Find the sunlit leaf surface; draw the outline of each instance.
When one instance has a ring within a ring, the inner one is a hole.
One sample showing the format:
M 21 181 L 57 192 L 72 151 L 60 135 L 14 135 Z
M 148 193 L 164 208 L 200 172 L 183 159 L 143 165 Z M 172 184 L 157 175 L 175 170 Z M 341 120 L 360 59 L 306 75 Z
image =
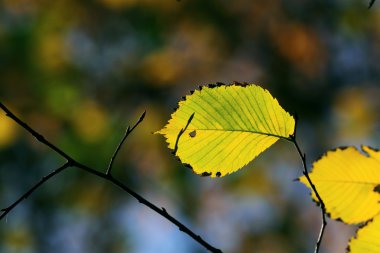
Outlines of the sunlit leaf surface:
M 380 217 L 378 214 L 375 218 L 363 227 L 358 230 L 356 236 L 351 239 L 349 244 L 348 251 L 348 252 L 355 253 L 376 253 L 380 252 Z
M 380 153 L 366 146 L 362 146 L 362 152 L 353 147 L 342 148 L 332 151 L 327 152 L 327 154 L 313 164 L 313 168 L 310 177 L 325 204 L 327 212 L 332 219 L 340 219 L 348 224 L 364 222 L 374 217 L 380 210 L 380 194 L 374 190 L 380 185 Z M 309 187 L 310 187 L 304 176 L 299 180 Z M 317 201 L 314 192 L 312 194 L 314 200 Z
M 241 168 L 281 138 L 288 138 L 294 131 L 295 123 L 294 118 L 287 113 L 271 95 L 268 91 L 256 85 L 250 84 L 234 84 L 232 85 L 213 85 L 196 90 L 192 95 L 186 96 L 184 101 L 179 102 L 179 107 L 173 114 L 167 125 L 158 132 L 166 137 L 170 149 L 174 149 L 177 137 L 181 129 L 185 127 L 190 116 L 194 113 L 194 117 L 186 130 L 179 140 L 177 154 L 183 163 L 190 165 L 196 173 L 214 177 L 229 174 Z

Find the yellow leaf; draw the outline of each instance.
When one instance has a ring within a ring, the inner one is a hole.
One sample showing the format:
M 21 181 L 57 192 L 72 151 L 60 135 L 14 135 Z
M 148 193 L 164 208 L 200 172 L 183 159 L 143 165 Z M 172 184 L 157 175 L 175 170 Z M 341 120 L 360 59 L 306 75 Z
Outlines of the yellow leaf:
M 194 113 L 194 117 L 186 130 L 179 139 L 177 154 L 183 163 L 190 165 L 196 173 L 213 177 L 226 175 L 241 168 L 281 138 L 287 138 L 294 133 L 295 123 L 294 118 L 282 108 L 267 90 L 252 84 L 234 84 L 230 85 L 209 85 L 209 87 L 202 87 L 191 95 L 186 96 L 184 101 L 179 102 L 179 107 L 172 115 L 167 125 L 157 133 L 165 135 L 169 148 L 174 149 L 179 132 L 185 127 L 190 116 Z
M 356 236 L 350 239 L 348 248 L 348 252 L 355 253 L 380 253 L 380 217 L 378 214 L 373 220 L 369 222 L 363 227 L 358 230 Z
M 375 188 L 380 184 L 380 153 L 364 145 L 361 149 L 368 154 L 362 153 L 354 147 L 341 148 L 336 150 L 327 152 L 327 154 L 313 164 L 313 168 L 310 177 L 318 192 L 326 206 L 326 210 L 332 219 L 340 219 L 349 224 L 365 222 L 372 218 L 380 212 L 380 194 L 375 192 Z M 299 180 L 310 188 L 306 179 L 303 175 Z M 318 202 L 313 191 L 312 196 L 314 200 Z

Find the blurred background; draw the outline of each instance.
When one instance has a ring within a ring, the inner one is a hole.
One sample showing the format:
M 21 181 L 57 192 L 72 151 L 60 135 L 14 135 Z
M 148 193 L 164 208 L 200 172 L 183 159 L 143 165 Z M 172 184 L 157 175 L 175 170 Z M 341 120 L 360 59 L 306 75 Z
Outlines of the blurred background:
M 180 98 L 199 85 L 211 83 L 236 81 L 256 83 L 268 89 L 286 110 L 299 115 L 298 139 L 307 156 L 309 166 L 327 150 L 340 146 L 365 144 L 380 148 L 380 3 L 376 2 L 371 10 L 367 10 L 368 0 L 280 0 L 262 1 L 240 0 L 81 0 L 3 0 L 0 4 L 0 100 L 53 143 L 81 162 L 104 172 L 114 150 L 128 125 L 134 123 L 143 111 L 148 111 L 145 120 L 128 139 L 116 161 L 114 171 L 115 176 L 158 206 L 163 207 L 213 245 L 227 252 L 312 252 L 320 228 L 320 211 L 310 199 L 308 189 L 293 180 L 301 174 L 302 165 L 293 146 L 280 141 L 244 169 L 225 178 L 213 179 L 199 177 L 177 162 L 168 149 L 163 137 L 151 134 L 165 125 Z M 46 253 L 75 252 L 189 253 L 206 252 L 203 248 L 167 221 L 109 183 L 76 169 L 70 169 L 49 181 L 0 222 L 0 252 Z M 35 140 L 0 112 L 0 207 L 5 208 L 46 174 L 63 164 L 63 159 Z M 345 252 L 347 241 L 354 233 L 355 227 L 330 220 L 322 246 L 322 252 Z

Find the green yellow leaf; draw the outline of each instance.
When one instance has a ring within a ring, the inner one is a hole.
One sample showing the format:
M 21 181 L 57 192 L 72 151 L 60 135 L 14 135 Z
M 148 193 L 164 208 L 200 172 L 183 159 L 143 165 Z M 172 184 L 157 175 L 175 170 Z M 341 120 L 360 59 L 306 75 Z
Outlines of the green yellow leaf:
M 348 248 L 348 252 L 355 253 L 380 253 L 380 217 L 378 214 L 373 220 L 369 222 L 363 227 L 358 230 L 356 236 L 350 239 Z
M 287 138 L 294 133 L 295 123 L 294 118 L 281 107 L 268 91 L 254 84 L 234 84 L 230 85 L 212 85 L 195 90 L 193 94 L 186 96 L 184 100 L 179 103 L 179 107 L 172 115 L 167 125 L 157 133 L 165 135 L 169 148 L 174 149 L 179 132 L 185 127 L 190 116 L 194 113 L 194 117 L 178 141 L 178 149 L 176 154 L 182 162 L 191 166 L 196 173 L 214 177 L 229 174 L 241 168 L 281 138 Z
M 364 145 L 361 152 L 354 147 L 341 148 L 336 150 L 327 152 L 327 154 L 313 164 L 313 168 L 310 177 L 326 207 L 326 210 L 332 219 L 340 219 L 349 224 L 365 222 L 372 218 L 380 212 L 380 194 L 375 191 L 380 183 L 380 153 Z M 303 175 L 299 180 L 310 188 L 306 179 Z M 313 191 L 312 196 L 314 200 L 318 202 Z

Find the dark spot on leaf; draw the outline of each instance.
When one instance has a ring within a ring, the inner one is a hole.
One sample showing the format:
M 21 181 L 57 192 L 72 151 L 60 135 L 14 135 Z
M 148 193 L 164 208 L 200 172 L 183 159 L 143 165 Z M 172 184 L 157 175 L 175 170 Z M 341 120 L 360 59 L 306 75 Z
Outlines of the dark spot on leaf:
M 234 83 L 233 84 L 237 86 L 245 87 L 249 85 L 249 84 L 245 82 L 241 83 L 243 82 L 234 81 Z
M 201 176 L 206 177 L 211 175 L 211 173 L 209 172 L 203 172 L 201 175 Z
M 196 130 L 193 130 L 193 131 L 189 133 L 189 136 L 193 138 L 196 136 Z
M 183 165 L 188 168 L 193 169 L 191 165 L 186 163 L 183 164 Z
M 218 87 L 222 86 L 226 86 L 227 85 L 221 82 L 217 82 L 216 85 Z
M 374 191 L 378 193 L 380 193 L 380 185 L 376 185 L 378 186 L 375 186 Z
M 191 96 L 194 92 L 194 90 L 190 90 L 190 91 Z
M 214 88 L 218 86 L 215 84 L 208 84 L 209 89 L 210 88 Z
M 218 177 L 222 176 L 221 175 L 221 172 L 217 172 L 216 175 Z

